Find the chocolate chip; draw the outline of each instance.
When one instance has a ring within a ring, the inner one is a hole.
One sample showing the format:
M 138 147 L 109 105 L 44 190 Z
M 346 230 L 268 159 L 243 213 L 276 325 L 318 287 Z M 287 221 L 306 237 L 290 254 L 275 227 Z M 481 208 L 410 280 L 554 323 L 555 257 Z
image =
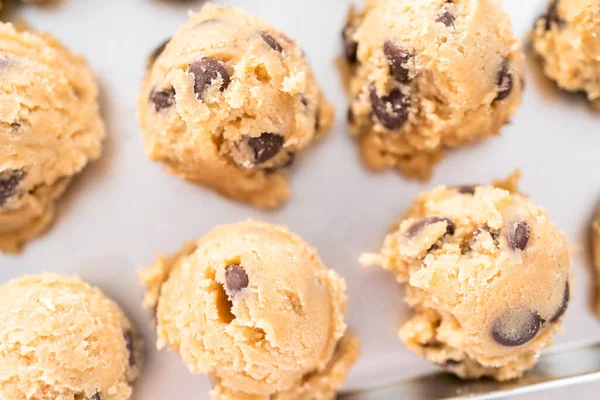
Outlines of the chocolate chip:
M 567 309 L 570 299 L 570 286 L 568 281 L 567 280 L 564 290 L 560 307 L 558 309 L 555 313 L 550 320 L 551 323 L 558 322 L 559 318 L 563 316 Z
M 494 241 L 497 246 L 498 246 L 499 242 L 499 233 L 498 231 L 491 228 L 486 224 L 478 228 L 473 235 L 473 240 L 476 241 L 478 240 L 479 236 L 485 232 L 487 232 L 491 237 Z
M 175 91 L 173 87 L 171 87 L 166 89 L 160 90 L 153 89 L 149 96 L 149 100 L 154 106 L 156 112 L 170 107 L 174 104 L 175 98 Z
M 509 247 L 513 250 L 519 250 L 523 251 L 526 247 L 528 243 L 530 236 L 530 228 L 526 222 L 522 221 L 517 223 L 512 226 L 510 231 L 508 235 L 508 241 Z
M 12 133 L 16 133 L 20 130 L 21 126 L 21 124 L 19 123 L 11 123 L 10 125 Z
M 348 23 L 344 28 L 342 32 L 342 36 L 344 49 L 344 53 L 347 61 L 353 64 L 357 62 L 358 60 L 357 56 L 358 44 L 352 37 L 355 31 L 353 27 Z
M 309 105 L 307 98 L 303 95 L 301 95 L 300 100 L 301 98 L 301 103 L 306 107 L 308 107 L 308 103 Z
M 477 186 L 473 185 L 459 185 L 461 186 L 457 186 L 456 189 L 460 194 L 465 194 L 474 195 L 476 190 Z
M 238 264 L 232 264 L 227 266 L 225 270 L 225 276 L 226 286 L 228 291 L 232 296 L 234 295 L 248 286 L 249 282 L 248 276 L 242 266 Z
M 213 85 L 214 81 L 221 78 L 222 82 L 220 88 L 219 88 L 221 92 L 227 89 L 231 81 L 230 75 L 225 66 L 222 62 L 210 57 L 205 57 L 200 60 L 193 63 L 188 66 L 188 72 L 194 76 L 194 92 L 199 100 L 201 100 L 204 94 L 209 87 Z
M 407 234 L 407 238 L 412 238 L 419 234 L 423 229 L 431 225 L 442 222 L 446 222 L 447 226 L 445 234 L 453 235 L 455 231 L 455 224 L 449 219 L 444 217 L 436 216 L 432 216 L 421 219 L 417 221 L 408 229 Z
M 538 332 L 542 323 L 541 317 L 535 312 L 525 309 L 515 309 L 509 311 L 494 323 L 492 329 L 492 336 L 495 341 L 501 345 L 511 347 L 520 346 L 528 342 L 534 338 Z
M 545 21 L 545 30 L 548 31 L 551 29 L 553 23 L 557 24 L 559 27 L 564 25 L 564 20 L 560 16 L 558 12 L 558 0 L 554 0 L 549 6 L 547 13 L 542 17 Z
M 260 164 L 265 162 L 274 157 L 282 149 L 284 142 L 284 137 L 275 133 L 262 133 L 261 136 L 253 138 L 248 138 L 247 142 L 249 146 L 254 152 L 254 159 L 255 163 Z
M 390 66 L 390 73 L 394 78 L 397 81 L 401 83 L 406 83 L 410 81 L 409 74 L 409 69 L 405 67 L 407 63 L 412 57 L 410 53 L 396 45 L 391 40 L 387 40 L 384 44 L 384 53 Z
M 444 7 L 443 11 L 438 17 L 436 21 L 439 22 L 443 23 L 445 26 L 450 27 L 454 25 L 454 22 L 456 18 L 448 9 Z
M 128 330 L 124 332 L 124 337 L 126 345 L 127 350 L 129 354 L 129 360 L 128 358 L 129 366 L 129 367 L 133 367 L 136 363 L 136 358 L 134 344 L 134 338 L 132 330 Z
M 381 125 L 390 130 L 395 130 L 400 128 L 405 124 L 408 118 L 410 102 L 410 98 L 404 95 L 400 90 L 396 89 L 392 90 L 388 95 L 381 97 L 377 95 L 375 87 L 371 84 L 370 93 L 370 98 L 372 105 L 373 112 L 381 124 Z
M 498 88 L 498 92 L 496 97 L 494 101 L 500 101 L 506 98 L 511 94 L 513 87 L 513 77 L 508 60 L 504 59 L 498 72 L 496 79 L 496 84 Z
M 272 36 L 266 32 L 262 31 L 261 34 L 262 39 L 274 50 L 282 54 L 283 50 L 283 49 L 279 42 Z
M 148 66 L 152 66 L 158 58 L 163 52 L 167 45 L 171 39 L 170 37 L 156 47 L 150 54 L 148 57 Z
M 2 206 L 10 197 L 14 195 L 17 191 L 18 186 L 22 180 L 25 176 L 24 170 L 20 169 L 16 170 L 7 170 L 0 172 L 0 206 Z
M 95 393 L 90 399 L 91 400 L 102 400 L 102 398 L 99 392 Z
M 354 124 L 355 122 L 355 116 L 353 111 L 352 108 L 348 108 L 347 116 L 347 120 L 349 124 Z

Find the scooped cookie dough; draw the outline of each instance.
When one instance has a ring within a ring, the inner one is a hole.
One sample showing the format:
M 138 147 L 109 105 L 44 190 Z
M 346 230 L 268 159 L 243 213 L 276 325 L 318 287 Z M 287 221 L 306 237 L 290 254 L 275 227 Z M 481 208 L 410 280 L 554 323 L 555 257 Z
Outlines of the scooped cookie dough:
M 440 159 L 447 148 L 455 148 L 485 137 L 497 134 L 502 126 L 507 123 L 520 104 L 523 85 L 524 59 L 519 42 L 511 30 L 509 16 L 502 11 L 499 0 L 416 0 L 412 1 L 392 0 L 369 0 L 361 12 L 351 11 L 343 33 L 345 59 L 350 68 L 349 91 L 351 101 L 348 117 L 349 128 L 359 141 L 361 157 L 367 166 L 376 170 L 395 168 L 410 178 L 429 179 L 433 165 Z
M 40 234 L 53 220 L 55 202 L 65 190 L 73 176 L 82 170 L 86 164 L 100 155 L 102 141 L 105 134 L 104 126 L 99 114 L 97 98 L 98 92 L 95 77 L 83 59 L 70 53 L 66 48 L 50 36 L 18 31 L 10 24 L 0 23 L 0 119 L 0 251 L 15 252 L 28 240 Z
M 516 378 L 534 365 L 541 349 L 552 344 L 552 335 L 561 329 L 561 321 L 569 303 L 571 277 L 570 260 L 565 236 L 557 230 L 544 211 L 522 195 L 491 186 L 439 186 L 419 197 L 398 227 L 386 239 L 380 254 L 365 254 L 360 261 L 366 265 L 378 265 L 395 273 L 398 281 L 407 284 L 407 302 L 414 310 L 414 316 L 400 329 L 400 337 L 410 349 L 462 378 L 476 378 L 487 376 L 501 381 Z
M 552 0 L 547 12 L 537 20 L 533 34 L 533 47 L 543 60 L 545 74 L 563 89 L 569 91 L 582 91 L 586 93 L 588 98 L 596 107 L 600 108 L 600 0 Z
M 0 316 L 2 323 L 0 330 L 0 399 L 10 400 L 76 399 L 81 400 L 129 400 L 132 393 L 131 383 L 139 376 L 142 360 L 141 343 L 129 321 L 117 304 L 108 298 L 98 289 L 90 286 L 77 278 L 45 273 L 35 276 L 26 276 L 12 280 L 0 287 Z
M 150 57 L 151 66 L 146 75 L 138 104 L 138 114 L 145 141 L 145 150 L 152 159 L 164 162 L 169 171 L 186 179 L 206 185 L 231 198 L 268 208 L 277 206 L 289 196 L 288 170 L 300 152 L 329 129 L 333 120 L 333 110 L 322 94 L 300 47 L 270 24 L 239 9 L 208 4 L 177 32 L 169 43 L 158 48 Z
M 156 310 L 158 347 L 168 346 L 178 353 L 191 372 L 208 374 L 214 383 L 212 399 L 295 400 L 320 400 L 333 399 L 345 380 L 348 370 L 358 356 L 358 341 L 347 332 L 344 317 L 346 303 L 345 284 L 338 274 L 324 266 L 315 251 L 299 237 L 284 228 L 260 222 L 249 221 L 218 227 L 196 243 L 189 243 L 178 253 L 168 257 L 161 257 L 151 266 L 141 272 L 140 279 L 148 287 L 144 306 Z

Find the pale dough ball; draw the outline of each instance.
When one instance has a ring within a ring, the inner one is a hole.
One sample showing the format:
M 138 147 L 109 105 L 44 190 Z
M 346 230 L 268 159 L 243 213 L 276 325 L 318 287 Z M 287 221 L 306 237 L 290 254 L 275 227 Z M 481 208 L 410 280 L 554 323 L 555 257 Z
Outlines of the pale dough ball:
M 519 42 L 511 30 L 509 16 L 501 9 L 500 0 L 368 0 L 362 12 L 351 11 L 343 33 L 345 56 L 350 75 L 349 82 L 350 107 L 348 118 L 350 129 L 359 141 L 361 157 L 368 167 L 378 170 L 395 168 L 407 176 L 422 179 L 429 178 L 432 166 L 441 158 L 445 148 L 454 148 L 497 133 L 516 111 L 520 103 L 523 85 L 524 59 Z
M 581 91 L 585 92 L 588 98 L 596 107 L 600 108 L 600 0 L 552 0 L 550 4 L 547 13 L 537 20 L 533 34 L 533 46 L 535 50 L 543 60 L 545 74 L 557 83 L 564 90 L 577 92 Z
M 90 161 L 99 157 L 105 132 L 103 123 L 100 117 L 97 99 L 98 91 L 95 77 L 82 58 L 72 54 L 51 36 L 18 31 L 10 24 L 0 23 L 0 120 L 0 251 L 17 251 L 24 242 L 39 234 L 52 222 L 55 202 L 65 190 L 73 176 L 82 170 Z
M 192 372 L 209 374 L 214 384 L 211 396 L 215 399 L 291 400 L 332 399 L 345 380 L 348 369 L 357 358 L 358 342 L 346 332 L 344 317 L 346 305 L 345 284 L 338 274 L 324 266 L 315 251 L 299 237 L 284 228 L 260 222 L 249 221 L 216 228 L 196 243 L 190 243 L 178 253 L 169 257 L 160 257 L 155 264 L 140 273 L 141 280 L 148 288 L 144 305 L 156 310 L 158 347 L 168 346 L 178 353 Z
M 138 377 L 142 363 L 141 344 L 131 324 L 118 305 L 98 290 L 76 278 L 44 273 L 36 276 L 26 276 L 12 280 L 0 287 L 0 379 L 0 397 L 4 400 L 127 400 L 132 396 L 132 382 Z
M 207 4 L 184 25 L 167 44 L 161 45 L 151 56 L 138 103 L 138 115 L 145 141 L 145 150 L 152 159 L 164 162 L 169 171 L 186 179 L 206 185 L 229 197 L 263 207 L 275 207 L 288 197 L 288 171 L 296 156 L 312 142 L 330 128 L 333 120 L 333 109 L 325 99 L 299 46 L 270 24 L 239 9 Z
M 398 281 L 407 284 L 407 301 L 416 314 L 400 329 L 400 337 L 410 349 L 463 378 L 491 377 L 498 380 L 517 378 L 534 365 L 541 349 L 551 344 L 553 334 L 561 329 L 561 321 L 569 302 L 571 270 L 566 238 L 552 223 L 545 212 L 524 196 L 491 186 L 467 187 L 440 186 L 424 194 L 418 199 L 394 232 L 387 237 L 379 255 L 365 255 L 361 261 L 365 264 L 376 264 L 395 273 Z

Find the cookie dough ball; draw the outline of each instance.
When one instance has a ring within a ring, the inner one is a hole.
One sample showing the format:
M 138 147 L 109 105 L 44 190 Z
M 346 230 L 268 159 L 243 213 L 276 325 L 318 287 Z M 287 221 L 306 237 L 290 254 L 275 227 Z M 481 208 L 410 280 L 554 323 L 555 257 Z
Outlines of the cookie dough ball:
M 326 101 L 299 46 L 268 23 L 239 9 L 208 4 L 177 32 L 167 45 L 153 53 L 138 104 L 138 114 L 145 141 L 145 150 L 152 159 L 164 162 L 169 171 L 182 177 L 211 187 L 226 196 L 262 207 L 275 207 L 288 197 L 288 171 L 297 154 L 331 127 L 334 111 Z
M 407 302 L 414 310 L 414 316 L 400 329 L 400 337 L 410 349 L 463 378 L 491 377 L 498 380 L 517 378 L 534 365 L 541 349 L 551 344 L 553 334 L 561 329 L 561 319 L 567 308 L 570 295 L 570 260 L 565 236 L 557 230 L 544 211 L 522 195 L 491 186 L 469 187 L 440 186 L 421 196 L 394 232 L 387 237 L 380 254 L 363 256 L 362 263 L 378 265 L 395 273 L 398 281 L 407 284 Z
M 502 11 L 499 0 L 368 0 L 364 11 L 357 13 L 352 10 L 343 32 L 345 58 L 350 68 L 349 90 L 351 98 L 348 120 L 350 128 L 359 141 L 361 157 L 368 167 L 377 170 L 395 168 L 407 176 L 426 180 L 430 176 L 432 165 L 440 159 L 445 148 L 454 148 L 497 133 L 516 111 L 520 103 L 523 85 L 524 59 L 519 43 L 511 29 L 509 16 Z
M 537 20 L 533 34 L 533 47 L 543 60 L 545 74 L 563 89 L 569 91 L 582 91 L 586 93 L 588 98 L 596 107 L 600 108 L 600 0 L 552 0 L 550 4 L 547 13 Z
M 95 77 L 82 58 L 72 54 L 51 36 L 17 31 L 12 25 L 0 23 L 0 118 L 0 250 L 16 252 L 24 242 L 41 233 L 52 222 L 55 203 L 67 187 L 72 177 L 100 155 L 102 141 L 105 134 L 104 126 L 99 114 L 97 98 L 98 91 Z
M 346 305 L 345 284 L 338 274 L 324 266 L 315 251 L 299 237 L 284 228 L 260 222 L 250 221 L 218 227 L 197 242 L 188 244 L 178 253 L 169 257 L 163 257 L 140 274 L 141 280 L 148 288 L 144 305 L 156 310 L 158 347 L 168 346 L 177 352 L 192 372 L 208 374 L 214 383 L 212 399 L 295 400 L 319 400 L 332 399 L 345 380 L 347 371 L 358 356 L 358 342 L 346 332 L 344 314 Z
M 141 365 L 141 343 L 129 321 L 117 304 L 103 294 L 100 290 L 89 285 L 76 278 L 46 273 L 40 275 L 23 277 L 12 280 L 0 287 L 0 316 L 2 323 L 0 330 L 0 399 L 10 400 L 74 399 L 83 400 L 129 400 L 132 393 L 131 383 L 138 377 Z

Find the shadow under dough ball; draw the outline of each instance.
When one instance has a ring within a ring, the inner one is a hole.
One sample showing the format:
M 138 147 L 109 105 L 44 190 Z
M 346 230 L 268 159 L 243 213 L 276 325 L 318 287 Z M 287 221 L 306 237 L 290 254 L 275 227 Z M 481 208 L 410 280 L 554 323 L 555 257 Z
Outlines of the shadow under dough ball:
M 296 156 L 328 130 L 333 123 L 333 109 L 323 96 L 304 54 L 297 44 L 267 22 L 236 8 L 208 4 L 190 18 L 169 41 L 158 46 L 148 59 L 148 68 L 138 100 L 138 115 L 148 157 L 164 163 L 169 171 L 184 178 L 207 186 L 230 198 L 265 208 L 278 207 L 289 195 L 288 174 Z

